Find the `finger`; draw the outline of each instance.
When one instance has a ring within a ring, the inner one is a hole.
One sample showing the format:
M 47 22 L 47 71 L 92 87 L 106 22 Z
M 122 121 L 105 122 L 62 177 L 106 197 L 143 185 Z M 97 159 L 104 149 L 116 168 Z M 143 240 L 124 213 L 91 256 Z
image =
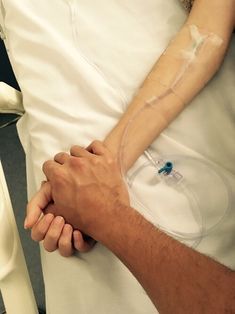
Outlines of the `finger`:
M 52 222 L 45 236 L 43 244 L 44 248 L 49 252 L 51 252 L 55 251 L 58 247 L 58 242 L 64 226 L 65 224 L 63 217 L 59 216 L 57 216 Z
M 111 154 L 110 152 L 101 141 L 96 140 L 92 142 L 87 148 L 88 151 L 94 154 L 102 156 L 103 155 L 110 156 Z
M 52 181 L 54 177 L 58 172 L 59 170 L 60 172 L 61 167 L 62 166 L 58 163 L 54 161 L 50 160 L 49 160 L 45 162 L 44 163 L 42 167 L 42 169 L 47 178 L 47 180 Z
M 54 215 L 50 214 L 46 214 L 48 215 L 44 215 L 32 228 L 31 233 L 31 237 L 34 241 L 38 241 L 38 242 L 43 240 L 44 239 L 47 232 L 54 218 Z
M 72 239 L 73 233 L 73 229 L 71 225 L 67 224 L 65 224 L 62 231 L 61 235 L 59 239 L 58 245 L 60 254 L 64 257 L 68 257 L 72 255 L 74 250 L 73 251 Z
M 54 156 L 54 161 L 55 161 L 60 164 L 62 164 L 60 165 L 64 164 L 68 159 L 69 161 L 70 155 L 64 152 L 61 152 L 57 154 Z
M 85 241 L 81 232 L 77 230 L 76 229 L 73 233 L 74 247 L 79 251 L 83 253 L 90 251 L 95 244 L 97 242 L 91 238 L 89 240 Z
M 51 193 L 51 186 L 49 182 L 47 182 L 42 185 L 40 189 L 30 201 L 27 206 L 27 211 L 26 218 L 24 223 L 24 227 L 25 229 L 30 228 L 36 223 L 41 215 L 44 208 L 50 203 L 52 198 Z
M 87 158 L 91 157 L 91 153 L 89 152 L 85 149 L 77 145 L 73 145 L 75 146 L 72 146 L 70 150 L 70 154 L 75 157 L 83 157 Z

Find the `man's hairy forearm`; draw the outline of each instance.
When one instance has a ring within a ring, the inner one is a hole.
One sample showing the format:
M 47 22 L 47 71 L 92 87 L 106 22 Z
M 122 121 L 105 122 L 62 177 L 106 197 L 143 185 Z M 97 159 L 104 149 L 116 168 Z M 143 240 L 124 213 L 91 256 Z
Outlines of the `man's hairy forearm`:
M 38 192 L 29 203 L 27 209 L 28 213 L 26 227 L 31 228 L 38 220 L 42 212 L 50 212 L 56 216 L 60 215 L 75 228 L 92 237 L 106 246 L 125 264 L 139 281 L 161 313 L 199 314 L 203 313 L 211 314 L 235 313 L 235 276 L 233 272 L 220 264 L 183 245 L 156 228 L 135 210 L 130 207 L 129 197 L 118 166 L 111 153 L 101 142 L 95 141 L 89 146 L 93 154 L 78 146 L 72 148 L 72 155 L 64 153 L 57 154 L 54 161 L 47 161 L 43 166 L 43 170 L 49 181 L 42 185 Z
M 224 266 L 205 256 L 187 247 L 163 233 L 145 219 L 132 208 L 119 206 L 109 217 L 106 216 L 105 221 L 102 228 L 96 229 L 96 234 L 92 235 L 110 249 L 129 269 L 142 285 L 161 314 L 170 314 L 174 313 L 187 314 L 197 314 L 201 313 L 212 314 L 235 313 L 235 274 Z
M 209 1 L 197 0 L 191 13 L 184 26 L 155 65 L 120 121 L 107 137 L 105 141 L 106 146 L 118 157 L 123 158 L 121 162 L 124 171 L 128 170 L 139 156 L 185 107 L 215 74 L 222 62 L 227 49 L 235 21 L 234 0 L 221 1 L 217 0 Z M 106 224 L 98 239 L 108 247 L 117 255 L 136 277 L 145 289 L 154 303 L 161 313 L 169 313 L 192 314 L 204 313 L 208 314 L 235 313 L 235 274 L 220 264 L 181 244 L 158 230 L 132 209 L 117 210 L 115 215 Z M 202 36 L 208 36 L 208 40 L 205 44 L 205 49 L 196 54 L 196 58 L 176 85 L 177 79 L 182 73 L 179 58 L 179 52 L 188 48 L 190 25 L 195 25 Z M 154 97 L 159 100 L 151 106 L 145 105 Z M 210 37 L 209 33 L 215 35 Z

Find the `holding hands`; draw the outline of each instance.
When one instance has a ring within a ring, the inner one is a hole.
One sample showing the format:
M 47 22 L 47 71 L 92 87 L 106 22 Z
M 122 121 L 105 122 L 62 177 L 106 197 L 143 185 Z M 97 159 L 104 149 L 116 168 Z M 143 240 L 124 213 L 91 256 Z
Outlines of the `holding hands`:
M 47 181 L 43 183 L 40 189 L 28 204 L 27 209 L 27 216 L 25 222 L 25 228 L 31 228 L 31 235 L 34 241 L 40 241 L 44 240 L 44 246 L 46 250 L 52 252 L 58 248 L 62 256 L 71 256 L 74 248 L 82 252 L 89 251 L 96 242 L 91 238 L 97 239 L 105 226 L 106 219 L 111 216 L 114 211 L 119 209 L 120 205 L 129 206 L 129 196 L 117 162 L 114 158 L 109 150 L 99 141 L 94 141 L 86 150 L 78 146 L 73 146 L 70 151 L 70 155 L 66 153 L 60 153 L 55 156 L 53 161 L 46 161 L 43 166 L 43 171 L 47 177 Z M 91 236 L 92 238 L 85 236 L 85 234 Z

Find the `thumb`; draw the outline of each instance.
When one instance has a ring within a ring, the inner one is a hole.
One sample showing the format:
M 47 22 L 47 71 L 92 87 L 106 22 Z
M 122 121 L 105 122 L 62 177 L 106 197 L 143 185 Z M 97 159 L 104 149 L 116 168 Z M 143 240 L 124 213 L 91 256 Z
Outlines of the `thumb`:
M 42 185 L 40 189 L 34 196 L 30 201 L 27 206 L 27 212 L 24 224 L 24 229 L 32 228 L 33 226 L 38 220 L 42 214 L 43 213 L 43 209 L 52 201 L 51 186 L 50 182 L 47 182 Z

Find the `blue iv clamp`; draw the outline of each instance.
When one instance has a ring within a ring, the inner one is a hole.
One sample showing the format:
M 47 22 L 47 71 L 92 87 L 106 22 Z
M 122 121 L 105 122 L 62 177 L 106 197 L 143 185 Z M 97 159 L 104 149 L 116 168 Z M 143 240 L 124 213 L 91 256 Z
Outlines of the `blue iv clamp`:
M 163 167 L 158 170 L 158 172 L 159 174 L 164 173 L 165 175 L 169 175 L 172 171 L 173 169 L 173 163 L 168 161 L 167 161 Z
M 166 182 L 171 185 L 177 184 L 183 180 L 183 175 L 174 169 L 173 168 L 173 163 L 169 161 L 159 160 L 158 163 L 158 167 L 159 165 L 160 169 L 158 168 L 157 174 L 161 176 L 163 177 L 161 178 L 165 178 Z
M 177 184 L 183 180 L 183 175 L 174 169 L 173 168 L 173 162 L 169 161 L 167 161 L 161 158 L 159 159 L 154 158 L 149 151 L 147 151 L 146 149 L 145 154 L 148 159 L 156 169 L 156 174 L 161 177 L 169 183 L 167 184 Z

